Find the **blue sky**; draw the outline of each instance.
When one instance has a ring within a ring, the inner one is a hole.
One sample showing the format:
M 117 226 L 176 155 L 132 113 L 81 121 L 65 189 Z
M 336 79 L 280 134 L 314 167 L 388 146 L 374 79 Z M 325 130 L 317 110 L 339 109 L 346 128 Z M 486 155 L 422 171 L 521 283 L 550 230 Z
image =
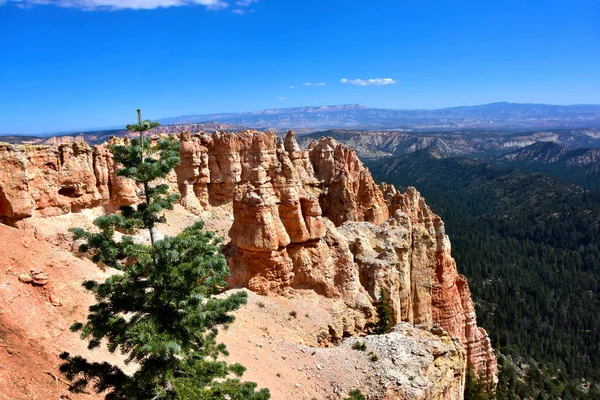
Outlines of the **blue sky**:
M 315 105 L 360 103 L 370 107 L 397 108 L 435 108 L 503 101 L 563 104 L 600 103 L 600 2 L 596 0 L 481 0 L 477 1 L 399 0 L 344 1 L 331 0 L 0 0 L 0 133 L 35 133 L 130 123 L 138 106 L 153 119 L 172 116 Z

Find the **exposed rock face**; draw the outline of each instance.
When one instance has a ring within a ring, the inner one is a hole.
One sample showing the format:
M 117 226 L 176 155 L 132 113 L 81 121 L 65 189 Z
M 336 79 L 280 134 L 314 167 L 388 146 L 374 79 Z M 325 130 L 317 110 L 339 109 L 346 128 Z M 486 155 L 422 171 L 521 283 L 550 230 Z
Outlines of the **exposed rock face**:
M 180 138 L 182 163 L 172 180 L 182 196 L 182 203 L 192 209 L 231 203 L 238 186 L 249 183 L 261 184 L 271 180 L 285 193 L 284 185 L 291 185 L 288 191 L 294 191 L 298 185 L 308 189 L 311 196 L 328 206 L 324 214 L 337 224 L 347 220 L 381 223 L 387 218 L 387 208 L 370 175 L 353 152 L 325 137 L 309 151 L 300 151 L 291 131 L 284 143 L 270 132 L 245 131 L 239 134 L 232 133 L 196 134 L 181 133 Z M 107 143 L 91 148 L 83 142 L 68 143 L 57 146 L 0 145 L 0 217 L 16 220 L 25 218 L 61 215 L 98 206 L 113 207 L 135 203 L 137 188 L 128 181 L 116 176 L 116 169 L 108 145 L 122 143 L 124 139 L 112 139 Z M 315 207 L 305 202 L 307 213 L 318 213 Z M 315 160 L 317 174 L 310 160 Z M 284 199 L 285 204 L 295 200 Z
M 192 140 L 192 136 L 188 133 L 182 133 L 180 136 L 180 154 L 181 162 L 180 166 L 175 169 L 177 178 L 177 183 L 181 199 L 181 204 L 188 209 L 199 209 L 208 205 L 208 184 L 211 178 L 210 174 L 208 150 L 206 146 L 213 142 L 207 135 L 200 136 L 199 140 Z
M 27 217 L 37 214 L 41 216 L 49 216 L 63 214 L 69 212 L 74 208 L 91 207 L 96 206 L 102 200 L 95 183 L 93 168 L 92 150 L 86 144 L 78 144 L 55 147 L 37 146 L 23 146 L 22 151 L 11 151 L 11 146 L 1 146 L 0 151 L 0 215 L 15 219 Z
M 48 217 L 66 214 L 100 206 L 117 206 L 137 202 L 135 186 L 121 178 L 117 178 L 111 155 L 106 146 L 97 146 L 93 149 L 86 144 L 78 142 L 53 147 L 49 146 L 0 146 L 0 217 L 15 220 L 31 217 Z
M 466 363 L 466 354 L 459 340 L 453 339 L 446 333 L 437 336 L 423 330 L 414 330 L 408 323 L 400 323 L 390 334 L 368 336 L 364 339 L 368 349 L 372 349 L 378 355 L 382 365 L 380 370 L 383 374 L 379 379 L 384 400 L 457 400 L 463 398 L 464 390 Z M 357 341 L 355 339 L 348 339 L 349 344 Z
M 358 158 L 355 152 L 336 142 L 331 138 L 322 138 L 318 143 L 314 142 L 309 145 L 311 162 L 314 166 L 316 177 L 325 184 L 324 194 L 321 198 L 321 205 L 325 215 L 337 225 L 347 221 L 366 221 L 379 224 L 385 221 L 389 215 L 384 199 L 373 181 L 369 172 Z
M 260 294 L 276 294 L 308 290 L 343 303 L 347 309 L 330 325 L 323 341 L 339 341 L 344 337 L 363 331 L 376 318 L 374 307 L 383 289 L 389 296 L 395 320 L 429 328 L 436 324 L 463 341 L 470 364 L 493 380 L 496 374 L 496 360 L 485 330 L 477 327 L 473 304 L 465 278 L 458 274 L 443 223 L 429 208 L 416 190 L 410 189 L 403 195 L 390 186 L 378 187 L 355 153 L 329 138 L 322 138 L 304 150 L 300 149 L 292 132 L 283 140 L 268 132 L 245 131 L 241 133 L 180 134 L 181 164 L 167 180 L 181 195 L 181 204 L 193 212 L 219 207 L 232 210 L 233 222 L 229 234 L 232 241 L 225 250 L 232 272 L 229 283 L 233 287 L 246 287 Z M 36 219 L 68 215 L 94 208 L 114 209 L 121 205 L 136 203 L 138 189 L 128 181 L 119 178 L 107 144 L 90 147 L 83 143 L 68 143 L 57 147 L 39 146 L 0 146 L 0 218 L 26 228 Z
M 379 226 L 367 223 L 345 223 L 339 229 L 348 242 L 359 272 L 361 285 L 367 290 L 372 299 L 379 300 L 381 290 L 385 291 L 389 298 L 395 322 L 405 321 L 415 325 L 421 324 L 430 326 L 434 324 L 431 308 L 431 291 L 433 275 L 433 265 L 424 253 L 422 247 L 431 244 L 423 241 L 422 234 L 418 226 L 414 226 L 407 215 L 397 211 L 392 218 Z
M 260 294 L 280 293 L 288 289 L 311 289 L 327 297 L 343 299 L 351 310 L 345 318 L 342 329 L 331 328 L 331 338 L 339 339 L 346 334 L 353 334 L 361 330 L 374 315 L 373 307 L 369 298 L 359 283 L 357 270 L 353 267 L 352 257 L 344 240 L 337 232 L 334 225 L 322 217 L 324 214 L 319 203 L 331 195 L 325 188 L 335 179 L 331 174 L 315 175 L 308 152 L 299 150 L 292 133 L 289 133 L 283 144 L 272 137 L 267 139 L 261 134 L 252 134 L 253 145 L 245 147 L 254 149 L 260 156 L 248 156 L 242 151 L 244 178 L 244 183 L 238 185 L 233 197 L 234 222 L 230 231 L 231 245 L 228 256 L 232 272 L 230 284 L 235 287 L 246 287 Z M 373 199 L 358 199 L 351 190 L 347 190 L 355 210 L 372 208 Z M 366 218 L 355 211 L 346 218 Z M 326 160 L 336 163 L 335 158 L 327 156 Z M 370 183 L 374 184 L 369 175 Z
M 451 247 L 442 219 L 432 212 L 416 189 L 411 187 L 403 195 L 391 187 L 386 185 L 381 187 L 386 194 L 391 212 L 398 216 L 402 213 L 410 218 L 410 223 L 420 228 L 413 229 L 412 248 L 417 257 L 412 260 L 411 268 L 413 272 L 416 266 L 428 265 L 434 269 L 434 274 L 429 277 L 431 291 L 425 300 L 431 306 L 419 307 L 426 313 L 420 322 L 415 319 L 414 323 L 426 323 L 432 321 L 453 335 L 459 337 L 466 346 L 469 361 L 476 371 L 483 371 L 490 380 L 496 380 L 497 368 L 496 358 L 488 336 L 485 330 L 477 326 L 474 306 L 466 278 L 458 273 L 455 261 L 451 255 Z M 423 284 L 424 274 L 420 273 L 411 280 Z

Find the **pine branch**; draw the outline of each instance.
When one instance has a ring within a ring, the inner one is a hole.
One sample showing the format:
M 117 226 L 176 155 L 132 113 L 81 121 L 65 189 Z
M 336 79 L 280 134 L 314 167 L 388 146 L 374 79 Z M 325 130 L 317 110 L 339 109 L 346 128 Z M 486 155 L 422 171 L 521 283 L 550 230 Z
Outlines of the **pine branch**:
M 139 369 L 130 377 L 117 367 L 106 363 L 91 363 L 81 357 L 72 357 L 66 353 L 60 356 L 65 361 L 60 370 L 72 381 L 71 390 L 80 391 L 91 384 L 96 392 L 105 393 L 107 400 L 146 398 L 152 393 L 155 399 L 185 399 L 198 398 L 216 400 L 228 395 L 231 399 L 262 400 L 270 398 L 267 390 L 255 391 L 256 384 L 240 382 L 230 376 L 241 376 L 245 368 L 236 364 L 229 366 L 217 357 L 228 354 L 224 345 L 217 342 L 217 326 L 226 326 L 234 321 L 232 313 L 247 301 L 246 294 L 242 292 L 223 297 L 214 297 L 226 288 L 229 269 L 219 247 L 220 240 L 211 232 L 205 232 L 203 223 L 194 224 L 176 236 L 157 240 L 154 232 L 156 224 L 166 221 L 162 211 L 172 209 L 179 196 L 170 193 L 166 184 L 155 185 L 155 180 L 166 177 L 179 162 L 179 144 L 172 138 L 152 142 L 143 133 L 159 125 L 143 119 L 138 109 L 138 124 L 126 126 L 130 131 L 141 133 L 126 145 L 110 147 L 115 161 L 119 166 L 118 174 L 143 186 L 142 202 L 134 206 L 123 206 L 118 213 L 97 218 L 94 222 L 100 232 L 91 233 L 82 229 L 73 229 L 75 240 L 82 240 L 80 251 L 91 255 L 94 262 L 121 270 L 122 274 L 110 276 L 102 283 L 90 281 L 84 283 L 85 288 L 94 293 L 98 303 L 90 306 L 87 322 L 73 324 L 72 329 L 78 332 L 92 350 L 105 342 L 109 351 L 123 353 L 126 363 L 136 362 Z M 130 235 L 141 229 L 150 231 L 151 245 L 136 244 Z M 114 239 L 115 232 L 126 233 L 119 241 Z

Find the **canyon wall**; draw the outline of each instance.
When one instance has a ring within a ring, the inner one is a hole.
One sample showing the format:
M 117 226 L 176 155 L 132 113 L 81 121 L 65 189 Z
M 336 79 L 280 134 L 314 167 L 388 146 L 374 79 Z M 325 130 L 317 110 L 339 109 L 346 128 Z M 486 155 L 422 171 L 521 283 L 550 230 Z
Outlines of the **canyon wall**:
M 458 274 L 442 220 L 431 211 L 417 191 L 411 188 L 404 195 L 388 185 L 377 186 L 354 152 L 326 137 L 312 143 L 305 150 L 300 149 L 291 131 L 284 140 L 269 132 L 245 131 L 241 133 L 180 134 L 182 164 L 166 179 L 173 189 L 181 194 L 181 204 L 193 213 L 219 206 L 232 212 L 233 220 L 225 252 L 231 268 L 230 287 L 246 287 L 260 294 L 282 294 L 310 291 L 341 302 L 346 308 L 322 335 L 324 342 L 334 342 L 363 331 L 376 321 L 375 307 L 383 290 L 388 295 L 396 323 L 404 322 L 428 328 L 439 326 L 463 342 L 470 365 L 494 381 L 496 374 L 496 359 L 485 331 L 477 326 L 473 304 L 466 279 Z M 91 147 L 84 143 L 70 143 L 57 146 L 22 146 L 0 145 L 0 220 L 18 226 L 49 217 L 77 214 L 93 209 L 112 211 L 122 205 L 137 203 L 138 188 L 118 176 L 108 146 L 124 140 L 114 139 L 108 143 Z
M 121 205 L 132 204 L 138 201 L 137 188 L 127 180 L 117 176 L 108 144 L 91 148 L 86 143 L 79 142 L 56 146 L 36 145 L 12 145 L 0 144 L 0 218 L 6 221 L 18 221 L 26 218 L 39 217 L 49 217 L 74 213 L 100 206 L 114 209 Z

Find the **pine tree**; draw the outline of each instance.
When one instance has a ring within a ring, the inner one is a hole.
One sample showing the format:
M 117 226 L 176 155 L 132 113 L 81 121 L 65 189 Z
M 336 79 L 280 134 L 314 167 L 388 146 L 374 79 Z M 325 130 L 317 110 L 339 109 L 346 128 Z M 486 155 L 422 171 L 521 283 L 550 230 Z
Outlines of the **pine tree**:
M 256 384 L 238 380 L 246 369 L 238 364 L 228 365 L 218 357 L 229 355 L 225 346 L 216 342 L 217 328 L 227 326 L 235 319 L 230 313 L 248 301 L 244 292 L 215 297 L 225 289 L 229 268 L 219 249 L 220 240 L 211 232 L 203 230 L 203 223 L 197 223 L 176 236 L 159 240 L 155 233 L 155 224 L 165 221 L 162 211 L 171 208 L 178 197 L 169 193 L 167 184 L 155 184 L 179 164 L 178 144 L 172 137 L 154 143 L 143 134 L 159 124 L 147 120 L 143 122 L 138 109 L 138 124 L 126 126 L 129 131 L 140 133 L 128 145 L 111 147 L 115 162 L 121 165 L 118 175 L 134 180 L 142 189 L 142 201 L 139 205 L 122 207 L 120 213 L 99 217 L 94 222 L 99 231 L 94 233 L 79 229 L 73 229 L 75 239 L 85 239 L 79 251 L 90 253 L 94 262 L 115 268 L 123 272 L 111 276 L 103 283 L 88 280 L 83 286 L 95 294 L 97 304 L 91 305 L 86 323 L 75 323 L 70 329 L 81 332 L 82 339 L 89 341 L 88 348 L 93 349 L 105 342 L 110 352 L 120 351 L 126 358 L 126 363 L 135 362 L 138 369 L 130 376 L 116 365 L 88 361 L 82 357 L 64 353 L 60 356 L 65 361 L 60 369 L 72 383 L 71 390 L 81 392 L 90 384 L 97 393 L 105 393 L 106 400 L 137 399 L 169 400 L 200 399 L 262 400 L 270 397 L 268 390 L 255 391 Z M 150 234 L 150 245 L 134 242 L 131 234 L 144 229 Z M 117 231 L 124 234 L 120 240 L 114 238 Z
M 490 400 L 493 396 L 490 395 L 491 390 L 487 381 L 485 377 L 481 375 L 479 376 L 476 375 L 471 366 L 469 366 L 467 370 L 466 376 L 464 396 L 464 400 Z
M 517 387 L 517 375 L 516 370 L 504 356 L 498 354 L 498 365 L 499 369 L 498 378 L 498 383 L 496 389 L 496 400 L 510 400 L 515 399 Z
M 375 329 L 375 333 L 380 334 L 384 334 L 389 333 L 392 328 L 392 310 L 390 304 L 389 298 L 382 288 L 380 291 L 380 300 L 377 306 L 378 319 L 377 324 Z

